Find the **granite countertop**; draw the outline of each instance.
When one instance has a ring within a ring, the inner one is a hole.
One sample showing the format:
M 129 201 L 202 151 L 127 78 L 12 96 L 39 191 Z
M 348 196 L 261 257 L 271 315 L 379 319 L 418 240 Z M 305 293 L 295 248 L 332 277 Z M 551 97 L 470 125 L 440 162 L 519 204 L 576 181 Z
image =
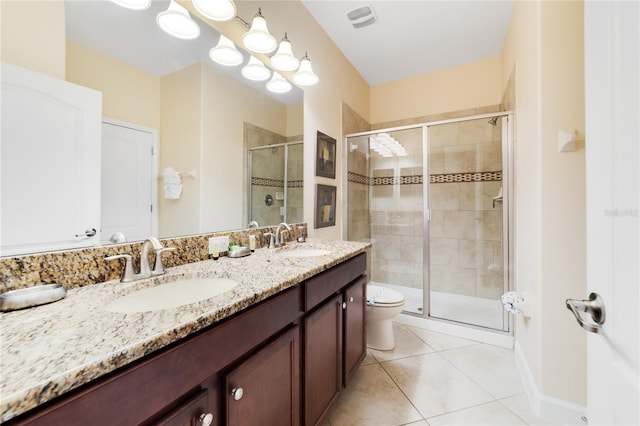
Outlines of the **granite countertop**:
M 366 243 L 326 240 L 309 240 L 305 243 L 289 243 L 284 247 L 276 249 L 259 249 L 247 257 L 203 261 L 167 269 L 166 275 L 128 283 L 114 280 L 69 290 L 65 299 L 51 304 L 18 311 L 0 314 L 0 421 L 4 422 L 41 404 L 187 336 L 269 297 L 366 250 L 371 245 Z M 119 297 L 136 290 L 180 279 L 196 277 L 214 277 L 233 279 L 241 284 L 216 297 L 181 307 L 141 313 L 112 313 L 102 308 Z M 289 257 L 281 255 L 283 251 L 294 250 L 298 247 L 331 250 L 329 255 L 310 257 Z

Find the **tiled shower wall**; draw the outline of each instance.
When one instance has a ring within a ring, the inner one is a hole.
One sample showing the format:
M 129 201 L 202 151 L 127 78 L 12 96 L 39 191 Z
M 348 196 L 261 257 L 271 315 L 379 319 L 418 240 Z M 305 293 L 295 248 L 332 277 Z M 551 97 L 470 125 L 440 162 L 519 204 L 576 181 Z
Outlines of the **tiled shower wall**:
M 500 119 L 495 127 L 489 124 L 485 119 L 429 127 L 430 156 L 430 181 L 429 194 L 432 217 L 430 227 L 430 257 L 431 267 L 430 290 L 493 299 L 499 298 L 503 291 L 502 232 L 502 203 L 496 202 L 494 206 L 493 198 L 497 196 L 502 184 L 501 138 Z

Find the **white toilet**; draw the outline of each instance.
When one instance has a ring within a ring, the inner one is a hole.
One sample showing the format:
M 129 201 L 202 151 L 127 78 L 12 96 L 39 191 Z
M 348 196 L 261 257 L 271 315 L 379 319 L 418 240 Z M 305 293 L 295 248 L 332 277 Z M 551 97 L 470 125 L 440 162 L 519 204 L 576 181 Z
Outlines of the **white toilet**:
M 373 349 L 380 350 L 389 350 L 393 349 L 395 345 L 392 324 L 392 319 L 401 313 L 404 305 L 404 296 L 399 292 L 381 286 L 368 284 L 367 289 L 366 324 L 367 346 Z

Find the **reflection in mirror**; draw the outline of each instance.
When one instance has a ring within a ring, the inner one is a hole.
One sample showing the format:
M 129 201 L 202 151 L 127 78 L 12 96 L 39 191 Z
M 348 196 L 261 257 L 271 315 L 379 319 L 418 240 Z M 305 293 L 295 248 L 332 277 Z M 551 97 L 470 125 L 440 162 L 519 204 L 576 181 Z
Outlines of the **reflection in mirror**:
M 249 150 L 249 163 L 251 187 L 249 193 L 249 217 L 259 224 L 272 224 L 279 221 L 290 223 L 302 222 L 302 200 L 303 156 L 302 141 L 264 147 L 256 147 Z
M 154 222 L 159 237 L 170 237 L 244 228 L 252 218 L 247 207 L 250 183 L 247 170 L 249 148 L 267 144 L 268 140 L 247 141 L 244 132 L 247 125 L 283 136 L 285 143 L 302 140 L 302 91 L 296 87 L 288 94 L 272 94 L 265 89 L 264 82 L 248 81 L 240 75 L 240 67 L 224 67 L 209 59 L 209 50 L 217 44 L 220 36 L 213 28 L 192 14 L 200 27 L 201 36 L 194 40 L 180 40 L 166 34 L 156 24 L 156 14 L 168 8 L 169 0 L 153 1 L 149 9 L 142 11 L 127 10 L 108 0 L 64 2 L 66 40 L 66 80 L 99 91 L 103 94 L 102 115 L 122 127 L 149 131 L 157 140 L 158 152 L 154 152 L 152 182 L 145 181 L 138 183 L 121 179 L 120 185 L 140 185 L 139 190 L 151 192 L 151 208 L 145 207 L 150 225 L 148 233 L 155 233 Z M 170 168 L 179 173 L 181 192 L 179 197 L 165 197 L 163 171 Z M 134 236 L 118 229 L 118 219 L 100 239 L 107 244 L 118 231 L 130 242 L 146 236 L 146 229 Z M 103 205 L 102 214 L 123 214 L 133 201 L 120 196 L 119 205 Z M 278 224 L 289 214 L 293 221 L 296 217 L 285 209 L 281 214 L 259 222 L 261 226 Z M 128 173 L 119 165 L 110 168 L 124 176 Z M 103 176 L 103 180 L 117 185 L 114 175 Z M 250 55 L 239 48 L 246 64 Z M 109 187 L 111 192 L 119 195 L 118 188 Z M 301 198 L 296 208 L 302 210 Z M 279 192 L 290 192 L 288 186 Z

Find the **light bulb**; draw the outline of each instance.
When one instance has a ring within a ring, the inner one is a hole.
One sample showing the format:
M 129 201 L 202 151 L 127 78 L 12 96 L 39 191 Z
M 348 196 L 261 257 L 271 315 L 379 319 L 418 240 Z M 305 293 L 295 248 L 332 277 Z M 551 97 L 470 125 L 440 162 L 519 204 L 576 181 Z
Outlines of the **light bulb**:
M 242 68 L 241 73 L 244 77 L 250 80 L 257 81 L 263 81 L 268 79 L 271 75 L 270 70 L 259 60 L 253 56 L 250 56 L 248 63 Z
M 250 29 L 242 37 L 243 44 L 250 50 L 257 53 L 269 53 L 276 49 L 277 45 L 277 40 L 269 33 L 266 21 L 261 14 L 261 8 L 254 17 Z
M 143 10 L 148 9 L 151 4 L 151 0 L 110 0 L 114 3 L 126 8 L 134 10 Z
M 200 29 L 198 25 L 190 16 L 187 10 L 182 6 L 171 0 L 170 4 L 167 10 L 158 14 L 156 20 L 162 30 L 175 37 L 183 39 L 194 39 L 198 37 L 200 33 Z
M 292 71 L 297 69 L 300 65 L 300 61 L 293 55 L 292 48 L 291 44 L 287 37 L 287 32 L 284 37 L 281 41 L 279 45 L 278 49 L 275 55 L 271 57 L 270 61 L 272 66 L 276 69 L 282 71 Z
M 209 53 L 211 59 L 219 64 L 229 66 L 235 66 L 241 64 L 245 57 L 238 51 L 234 43 L 229 39 L 223 35 L 221 35 L 217 46 L 211 49 Z
M 295 83 L 301 86 L 309 86 L 317 84 L 320 78 L 313 72 L 310 61 L 306 53 L 300 62 L 299 69 L 293 77 Z
M 232 19 L 236 16 L 236 8 L 235 3 L 231 0 L 192 0 L 193 5 L 198 12 L 209 19 L 217 21 L 226 21 Z
M 291 90 L 292 86 L 291 83 L 286 80 L 283 76 L 276 72 L 274 72 L 272 77 L 270 81 L 266 84 L 266 88 L 270 91 L 274 93 L 285 93 Z

